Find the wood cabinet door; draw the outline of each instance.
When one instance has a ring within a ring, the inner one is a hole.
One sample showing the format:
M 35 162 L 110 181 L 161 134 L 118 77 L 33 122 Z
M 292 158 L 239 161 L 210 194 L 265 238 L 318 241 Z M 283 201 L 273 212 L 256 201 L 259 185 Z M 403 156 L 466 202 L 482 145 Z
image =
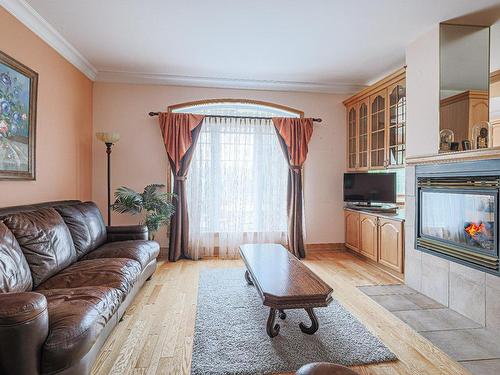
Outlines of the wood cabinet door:
M 386 135 L 387 113 L 387 106 L 386 89 L 384 89 L 375 94 L 370 97 L 369 114 L 369 123 L 370 135 L 369 139 L 370 161 L 370 169 L 381 169 L 385 168 L 387 164 L 386 155 Z
M 357 166 L 357 146 L 358 140 L 357 117 L 357 110 L 356 105 L 351 105 L 353 106 L 347 108 L 347 170 L 352 171 L 356 170 Z
M 377 249 L 378 245 L 377 240 L 378 233 L 377 226 L 377 217 L 372 215 L 360 214 L 360 244 L 359 248 L 361 253 L 372 260 L 377 261 L 378 257 L 378 253 Z
M 386 145 L 387 143 L 387 160 L 386 167 L 398 167 L 405 164 L 406 132 L 406 87 L 405 80 L 402 80 L 388 87 L 387 97 L 388 99 L 388 111 L 387 134 Z
M 345 221 L 345 246 L 353 250 L 359 251 L 359 223 L 360 213 L 346 210 L 344 211 Z
M 379 218 L 379 222 L 378 231 L 379 231 L 378 235 L 379 263 L 380 263 L 398 272 L 403 273 L 403 222 L 383 218 Z
M 471 91 L 470 95 L 469 104 L 469 112 L 468 135 L 467 139 L 473 141 L 472 144 L 474 144 L 474 130 L 474 125 L 484 121 L 488 121 L 489 117 L 489 99 L 488 92 L 483 92 Z M 491 147 L 491 141 L 488 146 Z M 457 138 L 454 139 L 457 141 Z
M 368 124 L 369 118 L 368 111 L 369 103 L 369 99 L 367 98 L 359 103 L 358 108 L 357 126 L 358 128 L 358 149 L 357 162 L 358 170 L 368 170 L 369 164 L 369 129 Z

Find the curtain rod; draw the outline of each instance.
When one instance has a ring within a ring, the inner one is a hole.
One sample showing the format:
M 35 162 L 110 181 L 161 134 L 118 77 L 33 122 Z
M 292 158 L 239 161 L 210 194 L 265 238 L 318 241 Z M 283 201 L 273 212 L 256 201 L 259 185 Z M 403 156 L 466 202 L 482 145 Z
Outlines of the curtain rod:
M 221 115 L 204 115 L 205 117 L 212 118 L 223 118 L 244 119 L 251 119 L 266 120 L 270 120 L 273 118 L 271 117 L 259 117 L 241 116 Z M 153 117 L 154 116 L 158 116 L 160 112 L 149 112 L 149 116 Z M 321 123 L 323 119 L 319 118 L 313 118 L 312 121 L 315 122 Z

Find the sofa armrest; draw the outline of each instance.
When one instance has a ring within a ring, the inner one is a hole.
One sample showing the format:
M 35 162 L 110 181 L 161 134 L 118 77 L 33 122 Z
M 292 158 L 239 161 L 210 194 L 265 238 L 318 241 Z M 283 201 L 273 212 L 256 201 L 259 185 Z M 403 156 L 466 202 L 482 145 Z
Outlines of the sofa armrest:
M 0 294 L 0 374 L 37 374 L 40 370 L 41 356 L 42 346 L 46 339 L 49 331 L 49 323 L 46 297 L 41 294 L 33 292 L 23 292 L 19 293 L 6 293 Z
M 110 242 L 132 240 L 148 240 L 148 228 L 144 225 L 131 225 L 127 226 L 107 226 L 107 241 Z

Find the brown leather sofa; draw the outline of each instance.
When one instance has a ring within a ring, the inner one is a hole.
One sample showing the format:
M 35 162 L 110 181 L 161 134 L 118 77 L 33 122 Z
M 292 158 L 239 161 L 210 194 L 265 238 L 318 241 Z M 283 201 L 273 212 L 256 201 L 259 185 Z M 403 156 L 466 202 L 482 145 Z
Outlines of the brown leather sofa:
M 32 375 L 37 374 L 88 374 L 100 349 L 143 284 L 155 272 L 159 246 L 156 242 L 148 241 L 147 227 L 142 226 L 106 227 L 100 212 L 94 202 L 61 201 L 0 209 L 0 374 Z

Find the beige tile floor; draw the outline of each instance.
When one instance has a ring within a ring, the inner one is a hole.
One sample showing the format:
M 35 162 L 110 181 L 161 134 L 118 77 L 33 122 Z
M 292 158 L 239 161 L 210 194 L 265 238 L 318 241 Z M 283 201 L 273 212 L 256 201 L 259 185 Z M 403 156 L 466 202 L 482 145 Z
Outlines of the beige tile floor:
M 461 364 L 474 374 L 481 375 L 500 375 L 500 337 L 477 323 L 417 292 L 405 286 L 399 285 L 378 285 L 376 286 L 362 286 L 358 288 L 418 332 Z

